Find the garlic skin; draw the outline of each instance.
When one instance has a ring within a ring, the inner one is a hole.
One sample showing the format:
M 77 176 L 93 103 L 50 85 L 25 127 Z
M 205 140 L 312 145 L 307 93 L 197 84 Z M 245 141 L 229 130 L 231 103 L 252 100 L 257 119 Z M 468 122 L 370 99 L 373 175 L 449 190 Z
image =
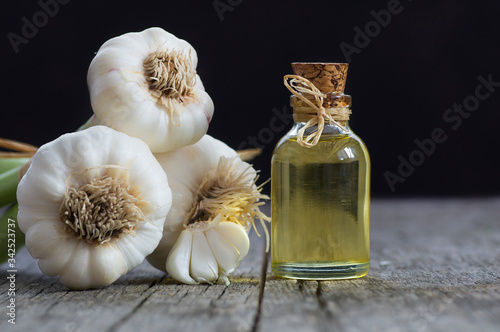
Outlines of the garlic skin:
M 146 258 L 154 267 L 167 272 L 174 278 L 188 284 L 216 281 L 218 279 L 223 279 L 235 269 L 248 252 L 249 244 L 248 233 L 253 224 L 254 216 L 260 219 L 269 220 L 258 209 L 260 199 L 267 198 L 255 184 L 256 172 L 250 165 L 240 159 L 235 151 L 222 142 L 206 134 L 200 141 L 193 145 L 170 152 L 155 155 L 167 174 L 172 192 L 172 207 L 166 219 L 162 239 L 155 251 Z
M 164 220 L 171 206 L 171 193 L 166 175 L 144 142 L 104 126 L 96 126 L 85 130 L 64 135 L 42 146 L 35 155 L 28 170 L 19 183 L 17 194 L 19 206 L 18 222 L 21 229 L 26 235 L 26 246 L 33 258 L 37 259 L 42 272 L 50 276 L 59 276 L 60 282 L 71 289 L 86 289 L 106 286 L 137 266 L 152 252 L 161 239 Z
M 145 141 L 153 152 L 165 152 L 196 143 L 206 133 L 214 111 L 214 106 L 210 96 L 206 93 L 200 77 L 196 74 L 197 54 L 193 47 L 187 42 L 159 28 L 150 28 L 141 32 L 129 33 L 110 39 L 103 44 L 90 64 L 87 79 L 94 115 L 84 127 L 101 124 Z

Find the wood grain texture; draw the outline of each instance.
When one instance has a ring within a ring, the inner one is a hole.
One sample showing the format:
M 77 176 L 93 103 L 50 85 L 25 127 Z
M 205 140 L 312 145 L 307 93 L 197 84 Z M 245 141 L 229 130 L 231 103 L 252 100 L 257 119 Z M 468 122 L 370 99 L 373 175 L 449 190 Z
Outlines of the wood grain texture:
M 251 251 L 240 266 L 230 278 L 231 283 L 228 287 L 223 284 L 205 285 L 183 285 L 165 275 L 162 271 L 156 270 L 146 262 L 108 287 L 101 289 L 82 291 L 73 291 L 60 284 L 57 278 L 44 276 L 25 248 L 17 254 L 16 295 L 16 326 L 9 324 L 4 309 L 0 319 L 0 331 L 28 331 L 32 330 L 52 332 L 57 331 L 73 332 L 82 331 L 192 331 L 196 330 L 213 331 L 250 331 L 257 312 L 259 287 L 259 277 L 264 248 L 264 240 L 251 233 Z M 7 292 L 9 287 L 6 279 L 8 267 L 4 263 L 0 267 L 0 308 L 6 308 L 9 299 Z
M 259 278 L 264 252 L 264 239 L 252 235 L 251 252 L 231 278 L 231 285 L 182 285 L 145 263 L 110 286 L 103 289 L 83 291 L 71 291 L 60 284 L 57 279 L 43 276 L 25 249 L 17 254 L 16 297 L 16 326 L 8 323 L 6 313 L 8 283 L 5 263 L 0 268 L 0 331 L 105 331 L 294 331 L 496 331 L 500 325 L 500 198 L 483 199 L 395 200 L 375 200 L 372 205 L 371 223 L 371 269 L 367 277 L 361 279 L 325 282 L 285 280 L 273 277 L 268 269 L 260 315 L 256 320 L 259 307 Z
M 338 281 L 300 281 L 277 279 L 269 274 L 266 284 L 260 331 L 297 330 L 344 331 L 497 331 L 500 325 L 500 199 L 442 199 L 437 200 L 397 200 L 375 201 L 372 207 L 371 220 L 371 269 L 367 277 L 361 279 Z

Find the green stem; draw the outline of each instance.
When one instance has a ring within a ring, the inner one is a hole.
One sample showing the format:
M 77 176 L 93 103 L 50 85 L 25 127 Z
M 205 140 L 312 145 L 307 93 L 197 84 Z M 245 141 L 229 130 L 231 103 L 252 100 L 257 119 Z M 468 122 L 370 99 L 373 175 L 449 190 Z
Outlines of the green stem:
M 18 226 L 17 220 L 18 210 L 18 204 L 14 203 L 0 218 L 0 264 L 8 259 L 14 257 L 12 250 L 9 251 L 8 249 L 13 249 L 11 244 L 15 243 L 15 253 L 23 246 L 25 241 L 25 237 L 23 233 Z
M 19 171 L 22 166 L 18 166 L 0 174 L 0 207 L 13 202 L 16 201 L 16 194 L 18 183 L 18 177 Z
M 22 166 L 27 163 L 30 159 L 31 158 L 1 158 L 0 161 L 0 174 L 19 166 Z

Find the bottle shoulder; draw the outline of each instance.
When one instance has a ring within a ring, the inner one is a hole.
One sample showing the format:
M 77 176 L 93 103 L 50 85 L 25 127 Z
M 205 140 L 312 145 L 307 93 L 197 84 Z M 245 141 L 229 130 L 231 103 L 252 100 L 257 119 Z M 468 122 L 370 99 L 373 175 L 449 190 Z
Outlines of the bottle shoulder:
M 297 135 L 292 130 L 279 141 L 274 150 L 273 155 L 273 162 L 279 161 L 288 162 L 310 162 L 314 163 L 321 162 L 347 162 L 358 161 L 369 162 L 369 155 L 365 144 L 358 135 L 351 131 L 341 134 L 337 134 L 323 133 L 320 138 L 316 146 L 310 148 L 301 146 L 297 141 Z

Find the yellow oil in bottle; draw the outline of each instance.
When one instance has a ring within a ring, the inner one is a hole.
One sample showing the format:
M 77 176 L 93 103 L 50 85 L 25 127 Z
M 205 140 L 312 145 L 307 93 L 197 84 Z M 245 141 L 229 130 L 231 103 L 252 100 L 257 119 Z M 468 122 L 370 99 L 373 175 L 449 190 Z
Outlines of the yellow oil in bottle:
M 323 133 L 317 145 L 311 148 L 306 148 L 298 144 L 296 136 L 289 134 L 280 141 L 274 151 L 272 161 L 272 187 L 271 191 L 272 209 L 272 269 L 275 275 L 290 278 L 319 280 L 324 279 L 342 279 L 362 277 L 367 274 L 369 267 L 369 202 L 370 162 L 367 150 L 363 142 L 352 131 L 345 134 L 329 134 Z

